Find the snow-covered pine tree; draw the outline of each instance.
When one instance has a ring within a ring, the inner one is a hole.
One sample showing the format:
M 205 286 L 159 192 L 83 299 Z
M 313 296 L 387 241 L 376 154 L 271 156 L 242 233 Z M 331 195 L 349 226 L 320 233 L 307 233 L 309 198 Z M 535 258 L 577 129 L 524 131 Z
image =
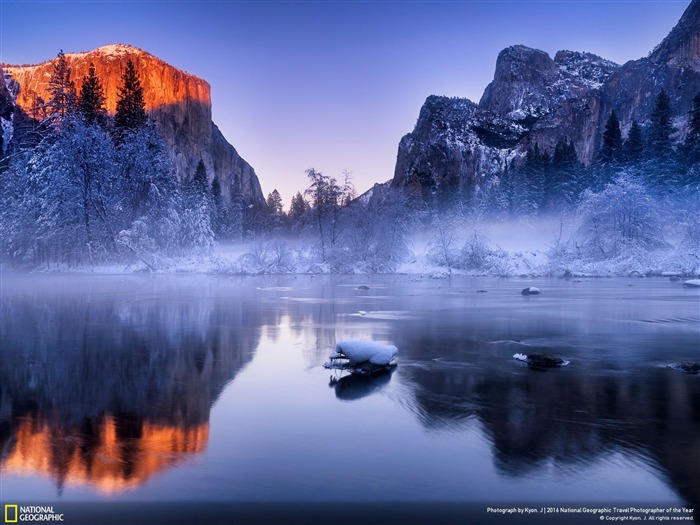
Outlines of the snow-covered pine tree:
M 222 235 L 225 218 L 225 213 L 224 204 L 221 185 L 218 177 L 215 173 L 211 186 L 212 212 L 211 222 L 212 228 L 215 238 L 220 238 Z
M 36 230 L 38 218 L 39 204 L 34 192 L 34 188 L 30 185 L 28 163 L 32 151 L 25 148 L 12 157 L 8 168 L 0 177 L 0 248 L 3 259 L 16 267 L 35 267 L 39 262 L 38 248 L 36 237 Z
M 672 110 L 669 97 L 663 89 L 657 97 L 655 108 L 651 115 L 647 138 L 646 159 L 643 168 L 648 178 L 660 192 L 673 192 L 675 188 L 683 182 L 683 169 L 674 150 L 672 136 L 675 131 L 672 121 Z
M 580 190 L 579 181 L 581 170 L 574 144 L 562 137 L 557 141 L 551 163 L 546 171 L 543 209 L 548 210 L 556 209 L 563 210 L 573 203 Z
M 114 250 L 114 233 L 112 226 L 111 196 L 109 192 L 113 185 L 113 145 L 106 133 L 96 125 L 88 125 L 74 116 L 68 116 L 51 141 L 45 140 L 33 151 L 28 164 L 29 184 L 38 208 L 35 234 L 40 251 L 41 262 L 53 262 L 73 264 L 97 263 Z
M 665 90 L 662 90 L 657 97 L 655 107 L 650 118 L 650 124 L 648 134 L 648 154 L 651 158 L 660 159 L 667 159 L 672 155 L 673 151 L 671 136 L 674 131 L 672 123 L 672 112 L 669 98 Z
M 116 163 L 119 172 L 117 189 L 115 195 L 120 213 L 120 228 L 126 232 L 121 238 L 132 244 L 122 244 L 133 255 L 136 246 L 149 247 L 148 250 L 169 251 L 179 248 L 181 237 L 181 225 L 182 203 L 180 185 L 176 179 L 173 166 L 164 145 L 152 125 L 145 125 L 140 128 L 122 134 L 116 150 Z
M 644 154 L 644 141 L 641 127 L 638 122 L 634 120 L 629 130 L 627 138 L 624 142 L 623 147 L 623 157 L 628 164 L 635 165 L 642 161 Z
M 689 130 L 684 145 L 685 152 L 687 157 L 687 162 L 691 165 L 700 162 L 700 92 L 694 98 L 689 117 Z
M 620 160 L 621 156 L 623 141 L 619 121 L 615 111 L 612 111 L 605 126 L 603 137 L 603 141 L 600 152 L 600 162 L 607 164 L 615 164 Z
M 181 229 L 181 236 L 183 247 L 196 249 L 207 253 L 213 247 L 214 239 L 214 233 L 211 226 L 211 219 L 213 206 L 211 193 L 208 186 L 206 169 L 201 158 L 191 181 L 185 183 Z

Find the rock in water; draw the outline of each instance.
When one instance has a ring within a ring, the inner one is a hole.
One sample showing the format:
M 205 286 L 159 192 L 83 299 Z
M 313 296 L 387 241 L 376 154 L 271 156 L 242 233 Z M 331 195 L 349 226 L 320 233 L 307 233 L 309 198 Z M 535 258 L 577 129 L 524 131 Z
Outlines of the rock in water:
M 357 365 L 365 362 L 369 362 L 375 365 L 385 366 L 389 365 L 392 359 L 397 355 L 398 351 L 396 346 L 379 343 L 373 341 L 359 340 L 345 340 L 337 343 L 335 348 L 336 354 L 330 358 L 344 358 L 348 360 L 350 364 Z
M 528 287 L 524 288 L 521 292 L 521 294 L 525 296 L 532 295 L 538 295 L 541 293 L 538 287 Z
M 700 287 L 700 279 L 692 279 L 684 282 L 682 286 L 687 287 L 695 288 Z
M 530 366 L 534 368 L 555 368 L 567 365 L 569 364 L 569 362 L 559 357 L 548 354 L 536 353 L 526 355 L 519 353 L 513 355 L 514 359 L 526 362 Z
M 700 373 L 700 363 L 689 361 L 683 361 L 681 362 L 673 363 L 668 365 L 668 367 L 683 371 L 683 372 L 691 374 L 696 374 Z

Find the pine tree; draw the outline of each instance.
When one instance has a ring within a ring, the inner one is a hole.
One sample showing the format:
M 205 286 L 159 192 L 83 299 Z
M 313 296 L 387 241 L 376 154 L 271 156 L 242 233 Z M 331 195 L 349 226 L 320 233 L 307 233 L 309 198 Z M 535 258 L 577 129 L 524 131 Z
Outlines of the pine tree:
M 684 146 L 689 164 L 694 164 L 700 162 L 700 92 L 694 98 L 690 113 L 688 134 L 685 141 Z
M 279 229 L 283 224 L 285 216 L 284 216 L 282 199 L 277 189 L 274 189 L 267 197 L 266 201 L 267 207 L 267 216 L 266 227 L 270 230 Z
M 221 237 L 224 227 L 226 217 L 221 186 L 218 175 L 215 174 L 211 185 L 212 207 L 212 229 L 216 238 Z
M 575 147 L 572 141 L 567 142 L 564 138 L 560 138 L 556 145 L 552 159 L 552 165 L 557 168 L 569 167 L 577 163 L 578 159 Z
M 104 125 L 106 121 L 105 97 L 101 83 L 97 76 L 94 64 L 90 63 L 88 75 L 83 77 L 78 104 L 78 109 L 88 124 L 96 123 L 100 125 Z
M 547 151 L 541 151 L 537 142 L 534 147 L 529 149 L 527 155 L 525 164 L 513 171 L 514 179 L 516 186 L 520 186 L 520 197 L 517 203 L 518 215 L 528 216 L 534 215 L 543 208 L 547 199 L 550 188 L 547 187 L 548 172 L 551 159 Z
M 135 69 L 133 62 L 129 59 L 122 80 L 122 84 L 119 90 L 119 95 L 117 103 L 115 119 L 115 125 L 118 130 L 122 132 L 135 130 L 145 125 L 147 121 L 143 91 L 140 81 Z
M 277 189 L 274 189 L 268 196 L 266 202 L 268 207 L 273 214 L 277 215 L 281 215 L 283 211 L 282 199 Z
M 547 175 L 545 185 L 545 206 L 551 208 L 558 208 L 572 203 L 579 191 L 577 178 L 580 174 L 580 170 L 581 166 L 578 159 L 575 147 L 572 141 L 560 138 L 555 147 L 551 164 L 546 172 Z
M 637 164 L 644 158 L 644 142 L 641 127 L 635 119 L 630 128 L 627 139 L 624 143 L 623 150 L 625 161 L 631 164 Z
M 612 164 L 620 160 L 622 148 L 622 136 L 619 121 L 615 112 L 613 110 L 606 124 L 603 136 L 603 142 L 600 153 L 600 158 L 603 163 Z
M 48 90 L 51 96 L 47 104 L 48 110 L 47 120 L 49 125 L 54 127 L 59 126 L 65 118 L 74 112 L 77 100 L 75 86 L 71 78 L 71 70 L 69 66 L 63 50 L 60 50 L 56 58 L 53 63 L 53 69 L 49 84 Z
M 206 167 L 200 158 L 192 179 L 185 184 L 182 220 L 182 246 L 208 250 L 213 246 L 214 234 L 212 227 L 212 218 L 214 214 L 213 200 L 208 185 Z
M 292 226 L 300 222 L 303 216 L 308 210 L 308 205 L 302 196 L 301 192 L 297 192 L 297 194 L 292 197 L 288 217 L 290 222 Z
M 671 138 L 671 136 L 674 130 L 672 124 L 672 115 L 669 97 L 663 89 L 657 97 L 655 108 L 651 115 L 648 139 L 648 153 L 651 158 L 665 159 L 669 158 L 673 152 Z
M 201 158 L 196 167 L 192 182 L 193 187 L 195 187 L 197 191 L 203 194 L 207 191 L 208 186 L 208 182 L 206 168 Z

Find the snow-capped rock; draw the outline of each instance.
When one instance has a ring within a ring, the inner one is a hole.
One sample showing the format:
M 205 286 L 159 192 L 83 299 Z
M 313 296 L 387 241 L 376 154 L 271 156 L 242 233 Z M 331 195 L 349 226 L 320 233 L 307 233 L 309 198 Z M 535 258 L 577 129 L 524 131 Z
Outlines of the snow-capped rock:
M 324 367 L 330 369 L 348 370 L 354 373 L 376 373 L 396 365 L 396 356 L 399 350 L 394 346 L 366 340 L 351 340 L 338 341 L 335 348 L 335 352 L 329 356 L 330 361 L 325 363 Z

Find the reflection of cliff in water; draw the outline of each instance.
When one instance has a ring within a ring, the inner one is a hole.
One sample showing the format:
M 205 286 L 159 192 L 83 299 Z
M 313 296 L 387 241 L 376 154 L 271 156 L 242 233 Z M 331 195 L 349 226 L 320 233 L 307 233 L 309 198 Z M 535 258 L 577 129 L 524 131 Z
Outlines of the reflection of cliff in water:
M 565 368 L 547 371 L 532 370 L 508 358 L 496 345 L 439 336 L 439 329 L 428 336 L 408 331 L 395 337 L 398 346 L 420 348 L 422 358 L 414 363 L 404 359 L 400 369 L 402 381 L 408 384 L 413 400 L 407 404 L 425 427 L 442 430 L 456 428 L 471 420 L 480 422 L 491 444 L 496 470 L 507 476 L 519 477 L 553 465 L 562 467 L 591 465 L 619 452 L 648 464 L 691 507 L 700 508 L 700 378 L 664 368 L 630 363 L 628 371 L 618 363 L 609 368 L 580 360 Z M 451 358 L 439 357 L 446 347 L 452 349 Z
M 265 320 L 246 297 L 217 298 L 185 293 L 167 301 L 147 289 L 124 293 L 124 286 L 111 284 L 107 287 L 70 290 L 67 286 L 38 290 L 4 286 L 0 317 L 3 355 L 0 364 L 0 436 L 2 472 L 24 474 L 41 473 L 50 475 L 60 488 L 65 484 L 88 484 L 108 493 L 136 487 L 154 474 L 207 448 L 210 408 L 228 382 L 252 359 Z

